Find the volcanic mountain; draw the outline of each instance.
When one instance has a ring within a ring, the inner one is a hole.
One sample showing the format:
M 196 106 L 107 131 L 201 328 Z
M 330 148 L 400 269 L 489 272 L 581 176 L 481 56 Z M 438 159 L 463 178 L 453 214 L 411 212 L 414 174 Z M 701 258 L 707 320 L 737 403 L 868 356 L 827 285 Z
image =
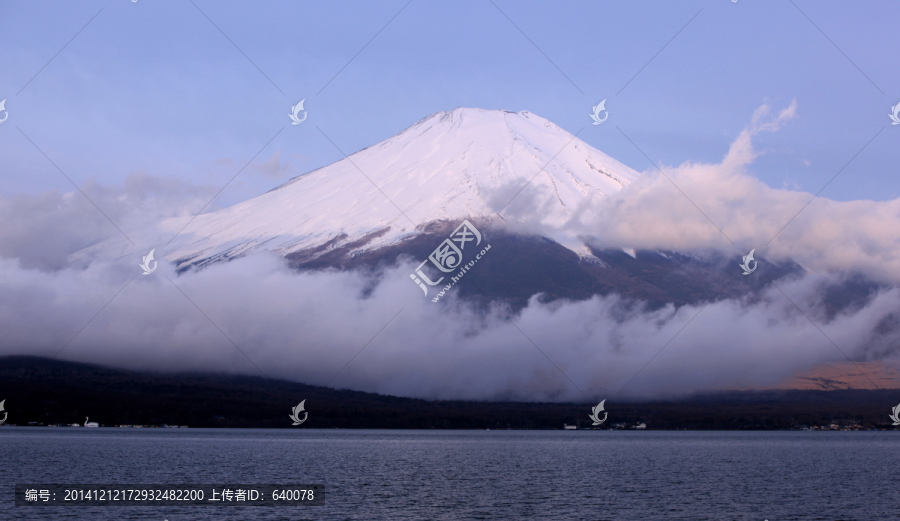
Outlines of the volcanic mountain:
M 453 223 L 464 219 L 485 224 L 531 219 L 549 229 L 557 229 L 570 219 L 574 210 L 594 197 L 603 197 L 631 183 L 639 174 L 543 118 L 530 113 L 460 108 L 431 115 L 395 136 L 330 165 L 295 178 L 265 194 L 223 210 L 198 216 L 165 255 L 181 268 L 201 266 L 264 248 L 289 257 L 293 256 L 311 260 L 330 250 L 343 249 L 349 258 L 416 237 L 434 223 Z
M 641 175 L 549 121 L 529 112 L 459 108 L 426 117 L 397 135 L 332 164 L 297 177 L 268 192 L 228 208 L 199 215 L 157 257 L 173 263 L 179 271 L 198 269 L 263 250 L 274 251 L 296 269 L 369 269 L 423 260 L 465 219 L 480 230 L 493 250 L 459 294 L 503 299 L 518 308 L 536 293 L 547 299 L 564 298 L 582 299 L 597 294 L 614 293 L 658 305 L 689 303 L 744 294 L 770 280 L 803 270 L 795 264 L 759 263 L 765 276 L 728 285 L 741 259 L 714 252 L 666 252 L 592 248 L 590 237 L 569 231 L 570 220 L 591 211 L 592 206 L 637 180 Z M 163 223 L 173 234 L 184 226 L 183 217 Z

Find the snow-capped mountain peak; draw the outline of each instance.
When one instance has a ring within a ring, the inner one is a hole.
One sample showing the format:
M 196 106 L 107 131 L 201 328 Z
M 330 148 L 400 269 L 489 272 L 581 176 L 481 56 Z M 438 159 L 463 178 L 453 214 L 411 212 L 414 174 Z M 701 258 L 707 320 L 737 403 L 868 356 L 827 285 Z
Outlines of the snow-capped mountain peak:
M 549 230 L 562 225 L 588 196 L 605 196 L 620 190 L 639 174 L 543 118 L 528 112 L 459 108 L 428 116 L 397 135 L 332 164 L 297 177 L 268 192 L 231 207 L 197 216 L 162 253 L 166 259 L 185 267 L 235 257 L 263 248 L 285 255 L 303 250 L 352 244 L 361 249 L 371 249 L 394 243 L 419 232 L 429 223 L 464 219 L 510 223 L 529 221 Z M 168 219 L 163 226 L 174 234 L 184 226 L 184 217 Z

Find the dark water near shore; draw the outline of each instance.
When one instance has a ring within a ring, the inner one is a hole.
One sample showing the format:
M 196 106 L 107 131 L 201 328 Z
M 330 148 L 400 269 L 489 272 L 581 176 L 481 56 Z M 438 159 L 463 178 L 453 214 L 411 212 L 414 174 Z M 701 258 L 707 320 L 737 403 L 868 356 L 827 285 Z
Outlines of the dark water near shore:
M 171 521 L 336 519 L 341 520 L 560 519 L 615 520 L 895 520 L 900 518 L 899 432 L 750 432 L 590 431 L 428 431 L 132 429 L 16 428 L 0 428 L 0 518 L 28 520 L 146 520 Z M 141 484 L 164 483 L 322 483 L 322 507 L 226 507 L 197 506 L 13 507 L 14 483 L 100 483 Z

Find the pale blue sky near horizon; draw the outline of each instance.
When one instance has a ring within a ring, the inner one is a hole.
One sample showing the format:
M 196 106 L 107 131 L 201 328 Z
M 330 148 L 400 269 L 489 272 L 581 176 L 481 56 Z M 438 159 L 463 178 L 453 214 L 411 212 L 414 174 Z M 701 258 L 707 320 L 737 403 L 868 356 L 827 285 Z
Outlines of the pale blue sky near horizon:
M 653 167 L 618 129 L 626 134 L 653 160 L 666 165 L 694 162 L 718 162 L 763 102 L 777 111 L 797 100 L 797 117 L 775 133 L 760 133 L 754 141 L 762 154 L 749 172 L 770 186 L 816 193 L 841 170 L 820 196 L 838 200 L 886 200 L 900 196 L 900 126 L 890 126 L 889 110 L 900 101 L 900 69 L 892 49 L 900 49 L 900 3 L 791 0 L 687 0 L 680 2 L 520 2 L 473 0 L 448 4 L 425 0 L 393 0 L 374 3 L 280 1 L 249 3 L 176 0 L 91 0 L 80 2 L 0 2 L 0 100 L 5 98 L 9 119 L 0 126 L 1 193 L 8 195 L 74 189 L 22 134 L 26 135 L 80 187 L 91 178 L 105 185 L 121 184 L 129 173 L 140 172 L 220 188 L 258 151 L 257 161 L 226 188 L 213 206 L 230 205 L 265 192 L 292 177 L 340 160 L 343 156 L 316 127 L 348 154 L 386 139 L 432 113 L 461 106 L 535 112 L 640 172 Z M 288 167 L 278 175 L 267 175 L 255 166 L 279 154 Z M 302 98 L 309 115 L 303 125 L 291 126 L 287 113 Z M 587 114 L 605 98 L 609 121 L 594 127 Z

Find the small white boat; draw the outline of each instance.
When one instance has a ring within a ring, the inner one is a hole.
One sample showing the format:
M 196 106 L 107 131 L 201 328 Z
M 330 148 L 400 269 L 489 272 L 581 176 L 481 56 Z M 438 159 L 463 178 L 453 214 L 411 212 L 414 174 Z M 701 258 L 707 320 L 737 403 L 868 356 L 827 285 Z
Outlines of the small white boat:
M 99 427 L 99 423 L 95 422 L 89 422 L 89 417 L 86 417 L 85 424 L 84 422 L 84 427 Z

